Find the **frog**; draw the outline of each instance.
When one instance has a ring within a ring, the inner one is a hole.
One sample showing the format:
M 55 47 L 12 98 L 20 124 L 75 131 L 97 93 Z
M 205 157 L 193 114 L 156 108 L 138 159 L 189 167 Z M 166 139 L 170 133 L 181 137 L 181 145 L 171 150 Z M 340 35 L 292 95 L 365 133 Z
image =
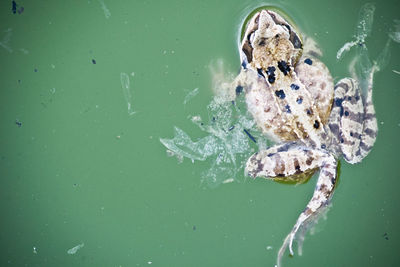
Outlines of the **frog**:
M 313 195 L 285 239 L 278 253 L 277 266 L 288 247 L 290 255 L 294 255 L 293 243 L 298 232 L 326 209 L 330 203 L 338 180 L 338 166 L 340 157 L 350 164 L 358 163 L 369 154 L 376 140 L 378 128 L 372 97 L 372 87 L 373 71 L 369 78 L 368 88 L 362 88 L 356 78 L 342 78 L 335 84 L 327 66 L 320 60 L 322 53 L 315 41 L 304 35 L 285 17 L 275 10 L 269 9 L 260 9 L 248 21 L 239 45 L 240 63 L 240 71 L 231 86 L 230 97 L 234 98 L 244 93 L 247 109 L 261 133 L 274 143 L 271 147 L 258 151 L 249 157 L 245 166 L 245 174 L 254 178 L 259 177 L 279 181 L 301 181 L 319 172 Z

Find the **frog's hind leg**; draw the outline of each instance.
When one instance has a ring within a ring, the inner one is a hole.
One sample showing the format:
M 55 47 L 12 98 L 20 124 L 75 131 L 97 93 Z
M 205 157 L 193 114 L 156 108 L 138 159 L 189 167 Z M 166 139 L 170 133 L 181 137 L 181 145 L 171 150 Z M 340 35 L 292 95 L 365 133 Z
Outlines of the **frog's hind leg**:
M 320 169 L 318 180 L 313 196 L 302 213 L 299 216 L 292 230 L 286 238 L 278 254 L 278 267 L 280 263 L 280 259 L 289 245 L 290 255 L 294 255 L 293 251 L 292 244 L 298 230 L 307 223 L 309 219 L 321 213 L 327 205 L 333 193 L 336 182 L 336 173 L 337 163 L 335 158 L 325 150 L 311 149 L 292 143 L 285 143 L 257 153 L 251 156 L 246 165 L 246 172 L 253 177 L 259 177 L 283 180 L 287 177 L 289 177 L 313 170 Z
M 329 126 L 333 136 L 333 141 L 343 154 L 346 161 L 353 164 L 361 161 L 371 150 L 376 139 L 377 132 L 378 128 L 375 114 L 375 110 L 372 101 L 372 81 L 370 82 L 365 96 L 361 94 L 361 88 L 356 80 L 350 78 L 346 78 L 339 81 L 335 87 L 335 96 L 330 119 Z M 371 79 L 374 76 L 372 72 Z

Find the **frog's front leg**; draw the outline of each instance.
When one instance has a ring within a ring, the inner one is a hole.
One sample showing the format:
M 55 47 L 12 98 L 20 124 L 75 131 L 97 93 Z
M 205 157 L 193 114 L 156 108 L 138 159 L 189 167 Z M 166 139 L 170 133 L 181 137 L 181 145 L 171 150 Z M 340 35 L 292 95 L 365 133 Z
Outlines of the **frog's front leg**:
M 353 164 L 361 161 L 371 150 L 376 139 L 378 127 L 374 107 L 372 101 L 372 79 L 369 83 L 367 90 L 366 95 L 362 95 L 361 88 L 356 80 L 350 78 L 346 78 L 339 81 L 335 87 L 335 96 L 329 124 L 330 129 L 333 135 L 334 142 L 340 149 L 346 161 Z M 372 71 L 370 79 L 374 76 Z
M 278 265 L 280 258 L 283 254 L 287 246 L 289 246 L 290 254 L 293 255 L 292 243 L 298 230 L 302 226 L 313 216 L 319 214 L 328 203 L 333 193 L 336 182 L 336 174 L 337 162 L 335 158 L 325 150 L 315 149 L 311 149 L 292 142 L 281 144 L 259 152 L 251 156 L 247 162 L 246 171 L 251 177 L 259 177 L 283 180 L 290 177 L 315 170 L 320 169 L 318 180 L 313 196 L 302 213 L 300 215 L 292 230 L 286 238 L 278 254 Z

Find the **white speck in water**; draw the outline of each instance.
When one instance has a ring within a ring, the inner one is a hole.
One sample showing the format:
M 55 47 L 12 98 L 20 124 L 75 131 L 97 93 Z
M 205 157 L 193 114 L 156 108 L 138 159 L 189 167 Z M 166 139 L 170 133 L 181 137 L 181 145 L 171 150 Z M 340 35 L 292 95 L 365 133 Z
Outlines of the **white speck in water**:
M 391 70 L 395 73 L 398 74 L 400 74 L 400 71 L 395 70 Z
M 267 246 L 266 249 L 268 250 L 270 250 L 274 247 L 270 246 Z
M 56 88 L 53 88 L 49 91 L 53 94 L 56 92 Z
M 151 263 L 152 265 L 152 261 L 151 261 L 146 262 L 150 265 Z
M 53 64 L 51 64 L 52 69 L 55 69 L 55 65 Z
M 33 253 L 36 254 L 37 254 L 37 249 L 34 245 L 33 249 Z
M 77 253 L 78 250 L 84 247 L 84 243 L 83 243 L 81 244 L 80 244 L 68 250 L 67 249 L 67 254 L 73 255 L 73 254 Z
M 191 119 L 192 122 L 198 122 L 202 121 L 201 116 L 197 115 L 195 117 L 194 115 Z

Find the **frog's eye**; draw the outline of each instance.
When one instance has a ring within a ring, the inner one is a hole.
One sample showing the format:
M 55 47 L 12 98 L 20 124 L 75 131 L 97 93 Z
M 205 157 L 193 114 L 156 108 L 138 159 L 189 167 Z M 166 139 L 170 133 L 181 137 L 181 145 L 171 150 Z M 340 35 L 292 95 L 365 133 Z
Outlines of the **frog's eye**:
M 248 35 L 248 39 L 250 42 L 251 43 L 255 42 L 254 41 L 255 34 L 253 31 L 252 33 Z

